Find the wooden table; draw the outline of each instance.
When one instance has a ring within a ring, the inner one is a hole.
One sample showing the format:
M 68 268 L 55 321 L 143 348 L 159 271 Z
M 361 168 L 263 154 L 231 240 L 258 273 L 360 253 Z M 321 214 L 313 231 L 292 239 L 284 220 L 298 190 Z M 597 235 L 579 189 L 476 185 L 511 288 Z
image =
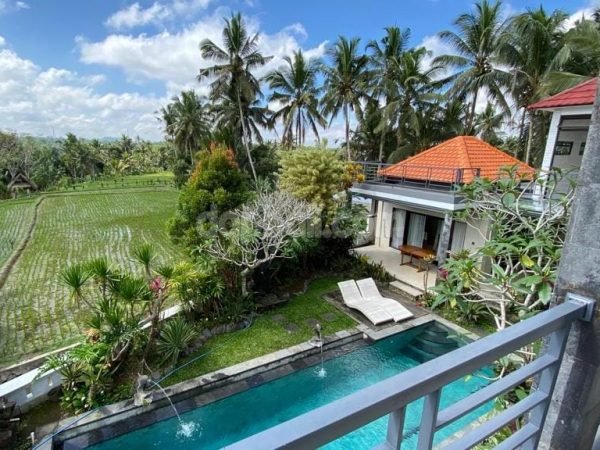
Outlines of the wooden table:
M 433 251 L 419 247 L 414 246 L 410 245 L 402 245 L 399 249 L 401 253 L 401 265 L 412 263 L 414 257 L 415 258 L 422 261 L 427 258 L 434 258 L 435 254 Z M 410 257 L 408 262 L 404 262 L 404 256 L 405 254 Z M 420 267 L 417 266 L 417 271 L 419 272 L 425 270 L 422 266 Z

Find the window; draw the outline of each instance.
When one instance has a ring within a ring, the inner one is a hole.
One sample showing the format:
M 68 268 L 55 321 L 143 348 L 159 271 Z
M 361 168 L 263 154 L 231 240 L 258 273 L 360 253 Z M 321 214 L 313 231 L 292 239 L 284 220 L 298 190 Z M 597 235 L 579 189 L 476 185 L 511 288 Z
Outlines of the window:
M 580 146 L 579 152 L 579 156 L 581 156 L 583 155 L 585 150 L 586 143 L 585 141 L 581 143 Z
M 555 155 L 570 155 L 572 150 L 573 142 L 565 141 L 557 141 L 555 148 Z

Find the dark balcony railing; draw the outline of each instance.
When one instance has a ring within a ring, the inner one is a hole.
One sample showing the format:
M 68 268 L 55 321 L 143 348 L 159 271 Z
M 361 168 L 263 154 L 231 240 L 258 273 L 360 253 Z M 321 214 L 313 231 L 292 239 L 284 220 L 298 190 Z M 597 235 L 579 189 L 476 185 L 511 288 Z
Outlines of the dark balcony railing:
M 577 320 L 590 321 L 594 310 L 594 301 L 569 294 L 566 302 L 501 331 L 493 334 L 343 398 L 227 447 L 232 450 L 295 449 L 316 448 L 386 415 L 389 417 L 387 433 L 378 449 L 401 449 L 405 412 L 408 404 L 423 397 L 424 403 L 418 434 L 417 450 L 431 450 L 435 432 L 532 377 L 537 376 L 536 388 L 526 398 L 468 431 L 444 448 L 455 450 L 470 449 L 517 419 L 528 415 L 528 423 L 496 448 L 533 450 L 537 447 L 555 385 L 571 325 Z M 532 362 L 444 409 L 439 409 L 442 390 L 446 385 L 542 338 L 546 338 L 545 351 Z
M 459 186 L 464 183 L 472 180 L 480 175 L 480 169 L 467 168 L 439 167 L 415 165 L 397 166 L 374 162 L 355 162 L 362 167 L 362 172 L 366 183 L 393 184 L 400 184 L 431 189 L 454 190 Z M 393 167 L 393 171 L 389 169 Z

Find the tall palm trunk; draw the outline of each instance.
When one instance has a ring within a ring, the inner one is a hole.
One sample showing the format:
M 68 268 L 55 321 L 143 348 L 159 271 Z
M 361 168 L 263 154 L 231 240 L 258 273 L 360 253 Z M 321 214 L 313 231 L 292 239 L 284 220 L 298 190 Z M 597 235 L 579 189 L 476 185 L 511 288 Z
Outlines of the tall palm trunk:
M 346 141 L 347 157 L 348 161 L 351 161 L 350 139 L 349 111 L 349 106 L 347 103 L 344 105 L 345 127 L 345 135 Z
M 385 129 L 382 129 L 381 134 L 379 148 L 379 153 L 378 160 L 381 164 L 383 162 L 384 156 L 384 149 L 385 133 Z
M 478 96 L 478 90 L 477 88 L 474 92 L 473 97 L 469 118 L 467 129 L 465 130 L 465 134 L 471 134 L 473 129 L 473 127 L 475 120 L 475 114 L 476 104 Z
M 242 140 L 246 149 L 248 159 L 251 169 L 253 176 L 255 182 L 257 182 L 257 177 L 249 145 L 247 137 L 247 133 L 246 126 L 244 118 L 242 105 L 240 92 L 238 87 L 237 92 L 237 97 L 241 123 L 242 129 Z

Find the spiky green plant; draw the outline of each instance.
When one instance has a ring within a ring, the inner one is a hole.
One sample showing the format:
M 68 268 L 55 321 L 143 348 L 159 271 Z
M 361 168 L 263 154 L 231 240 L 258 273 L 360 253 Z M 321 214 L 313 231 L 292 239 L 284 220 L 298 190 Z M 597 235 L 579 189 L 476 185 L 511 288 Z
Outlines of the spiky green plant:
M 152 294 L 146 281 L 142 278 L 135 277 L 130 275 L 125 275 L 118 280 L 114 285 L 114 293 L 118 299 L 129 305 L 129 318 L 131 319 L 135 317 L 135 312 L 136 306 L 147 303 L 151 299 Z
M 60 279 L 63 284 L 71 290 L 71 298 L 74 303 L 79 304 L 82 302 L 91 307 L 92 305 L 85 299 L 84 292 L 85 286 L 91 275 L 88 269 L 83 264 L 72 264 L 64 268 L 60 273 Z
M 159 352 L 163 363 L 175 365 L 180 355 L 198 336 L 198 332 L 194 326 L 183 319 L 183 318 L 179 317 L 166 322 L 161 331 L 161 336 L 157 346 Z
M 152 265 L 156 258 L 156 252 L 152 244 L 148 243 L 144 243 L 133 249 L 133 255 L 136 260 L 143 265 L 146 276 L 148 280 L 152 279 Z
M 109 284 L 115 279 L 115 271 L 106 257 L 101 257 L 94 259 L 86 264 L 86 268 L 100 289 L 103 299 L 105 299 L 107 294 Z

